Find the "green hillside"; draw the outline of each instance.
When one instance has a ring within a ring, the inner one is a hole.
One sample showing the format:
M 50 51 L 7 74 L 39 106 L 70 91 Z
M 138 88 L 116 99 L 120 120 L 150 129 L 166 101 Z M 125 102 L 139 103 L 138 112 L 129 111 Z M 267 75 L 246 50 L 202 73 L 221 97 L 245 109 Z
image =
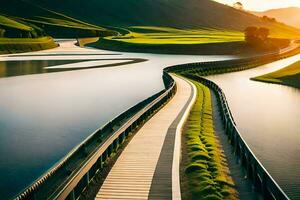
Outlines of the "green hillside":
M 57 46 L 51 37 L 47 36 L 42 29 L 38 27 L 33 24 L 12 18 L 8 17 L 9 16 L 0 15 L 0 54 L 9 53 L 13 53 L 33 51 L 41 50 L 46 49 L 53 48 Z
M 276 30 L 283 28 L 276 23 L 264 20 L 252 14 L 229 7 L 210 0 L 125 0 L 91 0 L 87 1 L 81 0 L 63 0 L 63 4 L 61 0 L 26 0 L 28 1 L 58 12 L 63 13 L 78 19 L 94 24 L 105 26 L 123 27 L 142 26 L 171 27 L 181 29 L 192 29 L 207 28 L 227 30 L 243 31 L 248 26 L 264 26 L 272 28 Z M 290 27 L 285 27 L 284 31 L 293 34 L 295 33 L 295 29 Z M 296 32 L 300 33 L 298 29 Z
M 11 28 L 27 31 L 32 31 L 33 29 L 33 28 L 29 26 L 22 23 L 16 21 L 5 16 L 0 15 L 0 25 L 3 29 L 7 28 Z
M 112 32 L 102 27 L 87 23 L 68 16 L 64 14 L 59 13 L 43 7 L 38 4 L 40 3 L 33 3 L 29 1 L 21 0 L 11 0 L 3 4 L 0 8 L 0 12 L 1 12 L 12 18 L 33 24 L 43 29 L 47 34 L 57 38 L 61 37 L 66 38 L 87 37 L 102 36 L 111 35 Z
M 210 0 L 108 0 L 91 0 L 87 1 L 79 0 L 64 0 L 63 3 L 58 0 L 25 0 L 29 2 L 36 4 L 53 11 L 65 14 L 80 20 L 116 31 L 120 33 L 118 36 L 114 36 L 102 38 L 97 44 L 91 45 L 94 47 L 111 50 L 158 53 L 201 54 L 219 54 L 253 53 L 269 51 L 276 49 L 283 43 L 264 48 L 247 47 L 243 41 L 243 32 L 246 27 L 251 26 L 266 27 L 270 29 L 272 38 L 300 38 L 300 30 L 283 24 L 271 21 L 265 20 L 252 14 L 223 5 Z
M 0 7 L 0 11 L 12 16 L 16 16 L 28 21 L 43 25 L 45 29 L 50 26 L 58 26 L 68 28 L 88 29 L 98 31 L 106 31 L 103 27 L 110 29 L 113 27 L 122 28 L 126 28 L 136 26 L 161 27 L 170 27 L 178 29 L 212 29 L 236 31 L 242 32 L 247 26 L 263 26 L 271 29 L 271 35 L 278 38 L 287 37 L 291 38 L 300 37 L 300 30 L 279 23 L 266 20 L 244 11 L 238 10 L 210 0 L 115 0 L 91 0 L 87 1 L 83 0 L 11 0 Z M 50 33 L 54 30 L 48 32 Z
M 270 28 L 271 38 L 286 38 L 291 39 L 300 38 L 300 30 L 283 24 L 261 18 L 249 13 L 209 0 L 97 0 L 91 0 L 87 1 L 81 0 L 11 0 L 0 7 L 0 11 L 19 20 L 30 23 L 42 28 L 47 34 L 53 37 L 81 37 L 100 36 L 101 38 L 98 43 L 93 45 L 95 47 L 112 50 L 163 53 L 187 53 L 200 54 L 227 53 L 231 54 L 242 53 L 266 51 L 277 49 L 282 43 L 259 49 L 245 45 L 243 34 L 244 29 L 249 26 L 265 27 Z

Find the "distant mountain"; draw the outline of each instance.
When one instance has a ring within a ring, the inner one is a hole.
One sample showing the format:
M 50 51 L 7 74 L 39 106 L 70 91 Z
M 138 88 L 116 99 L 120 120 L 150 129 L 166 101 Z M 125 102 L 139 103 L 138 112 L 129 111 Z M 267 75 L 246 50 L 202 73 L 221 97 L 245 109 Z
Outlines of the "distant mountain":
M 262 12 L 251 12 L 259 16 L 265 16 L 263 15 L 270 17 L 275 18 L 279 21 L 295 27 L 300 28 L 300 8 L 296 7 L 288 7 L 290 8 L 285 8 L 269 10 Z

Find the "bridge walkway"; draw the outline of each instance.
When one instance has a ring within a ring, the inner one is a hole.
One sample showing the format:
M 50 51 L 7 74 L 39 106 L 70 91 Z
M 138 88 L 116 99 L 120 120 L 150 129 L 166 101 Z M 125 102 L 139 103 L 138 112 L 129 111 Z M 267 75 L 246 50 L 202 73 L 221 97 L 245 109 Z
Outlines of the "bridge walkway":
M 118 199 L 157 199 L 161 200 L 166 199 L 180 199 L 179 174 L 180 138 L 181 133 L 177 132 L 182 128 L 178 126 L 183 126 L 183 120 L 187 115 L 188 111 L 191 107 L 195 98 L 196 91 L 190 83 L 180 78 L 173 76 L 177 84 L 177 91 L 174 97 L 139 130 L 124 150 L 112 168 L 100 189 L 95 199 L 97 200 Z

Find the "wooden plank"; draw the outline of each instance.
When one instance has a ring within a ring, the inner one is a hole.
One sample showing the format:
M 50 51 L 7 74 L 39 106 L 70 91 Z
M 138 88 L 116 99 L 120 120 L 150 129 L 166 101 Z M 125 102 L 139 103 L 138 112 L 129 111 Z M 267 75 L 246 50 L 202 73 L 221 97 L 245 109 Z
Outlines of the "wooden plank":
M 179 122 L 178 117 L 182 112 L 190 100 L 192 93 L 192 88 L 190 84 L 184 80 L 176 77 L 174 77 L 177 84 L 177 92 L 171 101 L 165 106 L 144 125 L 136 134 L 124 150 L 108 175 L 97 195 L 96 199 L 148 199 L 150 190 L 155 172 L 157 172 L 157 165 L 160 158 L 161 152 L 164 148 L 165 157 L 162 160 L 160 172 L 160 180 L 167 184 L 159 184 L 159 190 L 152 190 L 153 194 L 162 199 L 172 196 L 172 165 L 173 159 L 174 137 L 170 138 L 166 137 L 170 127 L 173 124 L 172 128 L 176 131 L 176 122 L 174 125 L 174 121 Z

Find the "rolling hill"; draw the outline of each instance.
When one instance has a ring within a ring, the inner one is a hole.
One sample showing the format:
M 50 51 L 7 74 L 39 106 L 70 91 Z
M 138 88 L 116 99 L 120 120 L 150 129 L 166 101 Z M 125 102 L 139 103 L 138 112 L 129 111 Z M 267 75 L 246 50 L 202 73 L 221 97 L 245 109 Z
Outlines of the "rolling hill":
M 300 28 L 300 8 L 294 7 L 288 7 L 290 8 L 285 8 L 268 10 L 263 12 L 251 12 L 259 16 L 265 16 L 263 15 L 277 19 L 279 21 L 295 27 Z
M 102 48 L 118 50 L 130 50 L 150 52 L 158 50 L 162 46 L 166 47 L 162 51 L 173 49 L 179 53 L 185 52 L 188 47 L 190 52 L 200 48 L 207 44 L 214 44 L 213 53 L 224 43 L 233 43 L 237 45 L 239 49 L 243 47 L 243 32 L 246 27 L 251 26 L 266 27 L 271 30 L 271 37 L 276 38 L 300 38 L 300 30 L 286 25 L 261 18 L 249 13 L 209 0 L 95 0 L 63 0 L 11 0 L 0 7 L 0 12 L 43 28 L 45 32 L 54 37 L 78 37 L 94 35 L 106 36 L 113 35 L 112 37 L 104 37 L 100 42 Z M 234 49 L 235 45 L 230 45 L 224 44 L 230 49 Z M 202 53 L 207 50 L 206 46 L 202 51 L 196 53 Z
M 272 27 L 274 29 L 281 29 L 288 32 L 293 32 L 292 28 L 288 27 L 284 27 L 276 23 L 267 22 L 256 16 L 210 0 L 137 0 L 91 0 L 87 1 L 83 0 L 64 0 L 63 3 L 59 0 L 26 0 L 31 2 L 61 13 L 64 13 L 75 18 L 94 24 L 101 26 L 127 27 L 132 26 L 150 26 L 169 27 L 185 29 L 200 28 L 206 27 L 207 28 L 234 30 L 242 31 L 248 26 L 253 26 L 251 25 Z
M 57 46 L 51 37 L 47 36 L 43 30 L 33 24 L 12 18 L 8 17 L 9 16 L 0 15 L 0 54 L 9 53 L 16 53 L 21 52 L 34 51 L 46 49 L 53 48 Z
M 48 35 L 55 37 L 74 37 L 83 37 L 100 36 L 111 35 L 111 32 L 104 28 L 91 24 L 84 22 L 61 13 L 50 10 L 39 5 L 39 4 L 24 0 L 10 0 L 1 5 L 0 9 L 0 13 L 3 13 L 11 18 L 32 24 L 43 29 Z

